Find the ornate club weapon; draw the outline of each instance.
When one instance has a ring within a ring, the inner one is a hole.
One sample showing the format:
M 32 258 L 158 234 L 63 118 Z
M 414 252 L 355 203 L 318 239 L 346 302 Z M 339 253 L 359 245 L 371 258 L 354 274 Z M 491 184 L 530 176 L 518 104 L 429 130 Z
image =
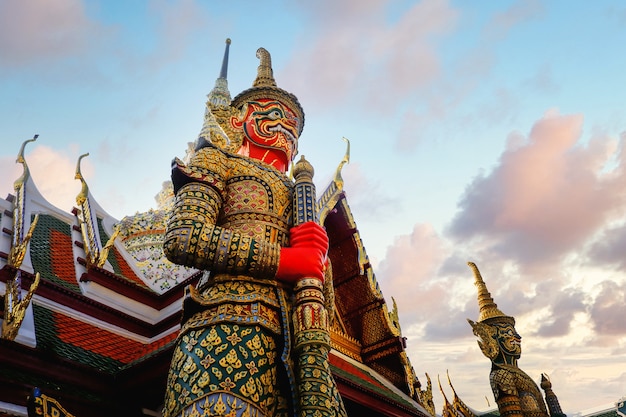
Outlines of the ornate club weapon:
M 295 286 L 295 305 L 293 314 L 294 336 L 294 349 L 296 353 L 296 363 L 299 400 L 299 416 L 304 417 L 316 417 L 347 416 L 330 370 L 329 362 L 330 340 L 328 312 L 325 307 L 324 301 L 323 282 L 316 278 L 305 278 L 298 281 Z M 295 181 L 294 206 L 294 224 L 298 225 L 308 221 L 317 221 L 315 186 L 312 180 L 314 172 L 312 165 L 302 156 L 293 169 Z

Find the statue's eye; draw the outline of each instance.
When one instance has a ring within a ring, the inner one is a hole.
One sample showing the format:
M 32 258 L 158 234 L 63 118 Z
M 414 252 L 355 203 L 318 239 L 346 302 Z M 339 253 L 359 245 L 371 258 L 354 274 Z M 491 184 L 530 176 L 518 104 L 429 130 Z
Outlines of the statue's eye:
M 268 115 L 272 120 L 276 120 L 281 118 L 282 117 L 282 113 L 278 110 L 272 110 Z

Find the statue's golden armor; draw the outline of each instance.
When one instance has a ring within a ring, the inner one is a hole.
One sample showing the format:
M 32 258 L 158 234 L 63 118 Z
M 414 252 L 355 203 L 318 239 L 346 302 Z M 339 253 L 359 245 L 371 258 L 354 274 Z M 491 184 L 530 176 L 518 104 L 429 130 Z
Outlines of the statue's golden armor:
M 495 364 L 490 374 L 490 381 L 493 392 L 499 407 L 501 416 L 522 414 L 525 417 L 546 417 L 548 414 L 546 407 L 536 383 L 522 370 L 516 366 L 498 365 Z
M 285 175 L 268 165 L 250 158 L 232 154 L 208 144 L 196 152 L 187 166 L 176 160 L 173 172 L 176 201 L 166 234 L 163 251 L 174 262 L 212 271 L 204 276 L 196 288 L 190 288 L 186 302 L 182 328 L 175 349 L 169 374 L 164 416 L 191 415 L 209 410 L 213 415 L 264 416 L 286 415 L 288 411 L 285 388 L 290 386 L 280 358 L 288 357 L 289 290 L 274 279 L 278 266 L 280 247 L 286 245 L 292 220 L 293 183 Z

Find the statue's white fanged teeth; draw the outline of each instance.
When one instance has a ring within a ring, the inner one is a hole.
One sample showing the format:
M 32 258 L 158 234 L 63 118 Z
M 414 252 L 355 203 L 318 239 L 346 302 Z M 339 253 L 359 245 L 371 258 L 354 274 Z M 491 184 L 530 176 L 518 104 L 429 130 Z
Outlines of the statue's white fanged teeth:
M 287 136 L 289 140 L 294 141 L 295 141 L 295 137 L 292 132 L 286 129 L 281 125 L 280 124 L 269 128 L 268 130 L 272 132 L 281 132 Z

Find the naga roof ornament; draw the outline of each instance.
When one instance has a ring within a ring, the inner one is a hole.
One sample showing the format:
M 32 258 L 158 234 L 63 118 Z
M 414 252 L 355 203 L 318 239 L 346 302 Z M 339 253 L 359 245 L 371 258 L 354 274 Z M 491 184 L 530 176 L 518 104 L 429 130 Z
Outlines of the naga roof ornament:
M 23 164 L 23 173 L 14 183 L 14 188 L 16 195 L 13 212 L 13 237 L 9 255 L 7 261 L 9 265 L 16 269 L 15 277 L 6 282 L 4 301 L 4 317 L 0 324 L 1 329 L 0 338 L 10 340 L 15 340 L 25 316 L 30 301 L 40 282 L 40 275 L 38 271 L 26 294 L 22 294 L 22 275 L 21 266 L 26 254 L 27 248 L 39 218 L 39 214 L 35 215 L 31 221 L 28 232 L 24 234 L 26 211 L 26 184 L 30 176 L 30 172 L 24 156 L 25 145 L 36 140 L 39 136 L 35 134 L 32 139 L 24 141 L 17 156 L 16 162 Z
M 498 321 L 504 321 L 509 322 L 514 325 L 515 321 L 513 317 L 505 315 L 502 311 L 498 309 L 497 305 L 494 301 L 476 265 L 472 262 L 468 262 L 468 266 L 473 270 L 475 280 L 474 284 L 476 285 L 478 294 L 479 313 L 478 322 L 483 322 L 490 319 L 498 319 Z
M 85 253 L 88 266 L 97 265 L 99 259 L 101 246 L 97 229 L 97 221 L 91 205 L 88 186 L 81 172 L 81 162 L 83 158 L 87 157 L 90 153 L 84 153 L 78 159 L 76 169 L 75 178 L 81 182 L 81 190 L 76 197 L 76 202 L 79 208 L 78 219 L 83 239 Z
M 23 173 L 14 183 L 14 189 L 16 198 L 14 203 L 13 218 L 13 233 L 12 248 L 15 248 L 19 246 L 24 237 L 24 231 L 25 209 L 26 199 L 25 195 L 26 189 L 26 183 L 30 177 L 30 171 L 25 159 L 24 154 L 25 148 L 28 143 L 36 141 L 39 135 L 35 134 L 32 139 L 27 140 L 22 143 L 16 159 L 16 163 L 21 163 L 23 167 Z M 10 264 L 20 266 L 22 259 L 15 259 L 11 255 L 8 260 Z

